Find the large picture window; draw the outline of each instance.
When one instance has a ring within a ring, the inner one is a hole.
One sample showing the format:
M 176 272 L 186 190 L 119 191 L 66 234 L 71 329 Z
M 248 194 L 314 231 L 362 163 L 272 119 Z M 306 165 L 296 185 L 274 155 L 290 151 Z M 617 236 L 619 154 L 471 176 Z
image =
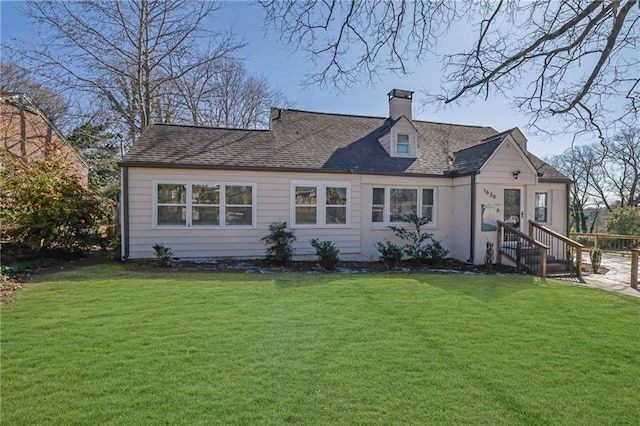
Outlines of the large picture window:
M 404 188 L 382 187 L 373 187 L 371 217 L 373 225 L 388 225 L 394 223 L 401 223 L 405 221 L 405 217 L 410 214 L 415 212 L 423 217 L 427 219 L 427 225 L 435 225 L 436 221 L 435 213 L 436 201 L 436 196 L 435 189 L 431 188 Z
M 292 220 L 293 225 L 300 226 L 319 226 L 348 225 L 349 219 L 349 185 L 345 183 L 326 183 L 292 182 L 292 188 L 293 198 L 292 207 L 293 209 Z
M 239 184 L 205 183 L 156 183 L 155 226 L 184 226 L 191 227 L 214 226 L 254 226 L 254 211 L 255 185 Z

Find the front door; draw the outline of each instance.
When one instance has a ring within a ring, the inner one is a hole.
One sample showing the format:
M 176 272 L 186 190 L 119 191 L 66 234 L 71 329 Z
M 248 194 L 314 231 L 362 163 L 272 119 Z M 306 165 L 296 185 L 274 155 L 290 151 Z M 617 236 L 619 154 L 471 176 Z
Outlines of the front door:
M 504 222 L 509 224 L 516 229 L 521 230 L 521 220 L 522 216 L 521 201 L 521 189 L 504 189 L 504 206 L 503 210 L 504 214 Z

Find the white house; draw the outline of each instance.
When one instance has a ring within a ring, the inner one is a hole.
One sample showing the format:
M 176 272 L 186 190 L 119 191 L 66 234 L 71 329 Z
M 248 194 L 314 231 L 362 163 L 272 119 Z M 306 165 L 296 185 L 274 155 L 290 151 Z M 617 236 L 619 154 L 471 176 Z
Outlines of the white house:
M 266 130 L 247 130 L 156 124 L 147 128 L 122 161 L 122 258 L 153 258 L 152 244 L 164 243 L 180 258 L 236 257 L 241 258 L 262 258 L 265 254 L 264 238 L 271 223 L 286 221 L 296 234 L 295 250 L 299 259 L 312 254 L 310 239 L 332 240 L 338 246 L 342 259 L 373 260 L 378 258 L 375 242 L 394 238 L 387 225 L 399 223 L 404 215 L 415 209 L 429 219 L 428 229 L 457 259 L 483 264 L 486 241 L 496 241 L 496 220 L 503 220 L 517 226 L 534 220 L 564 235 L 568 233 L 568 178 L 527 151 L 527 138 L 516 128 L 500 133 L 492 128 L 418 121 L 412 118 L 412 91 L 394 90 L 389 93 L 389 117 L 371 117 L 272 108 L 270 129 Z

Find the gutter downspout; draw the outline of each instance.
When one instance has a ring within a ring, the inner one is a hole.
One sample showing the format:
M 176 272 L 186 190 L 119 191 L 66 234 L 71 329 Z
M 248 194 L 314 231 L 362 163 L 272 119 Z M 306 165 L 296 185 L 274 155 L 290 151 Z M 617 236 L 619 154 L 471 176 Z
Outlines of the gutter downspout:
M 128 167 L 122 167 L 122 192 L 121 223 L 121 259 L 124 261 L 128 259 L 129 255 L 129 192 L 128 171 Z
M 470 202 L 471 206 L 470 217 L 470 248 L 469 259 L 466 261 L 473 264 L 474 260 L 475 231 L 476 204 L 476 174 L 470 175 L 471 187 L 471 197 Z

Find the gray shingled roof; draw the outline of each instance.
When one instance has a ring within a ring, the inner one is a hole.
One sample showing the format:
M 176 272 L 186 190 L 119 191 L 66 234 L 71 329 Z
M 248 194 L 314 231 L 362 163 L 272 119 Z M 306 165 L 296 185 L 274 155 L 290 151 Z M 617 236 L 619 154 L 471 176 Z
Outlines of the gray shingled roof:
M 378 142 L 378 138 L 389 130 L 393 122 L 386 118 L 319 113 L 285 109 L 273 109 L 271 130 L 246 130 L 155 124 L 146 129 L 122 161 L 122 166 L 141 166 L 248 169 L 265 169 L 392 174 L 441 175 L 450 168 L 449 157 L 481 143 L 485 139 L 498 134 L 493 128 L 487 127 L 456 125 L 421 121 L 412 121 L 417 130 L 418 145 L 416 158 L 392 158 Z M 464 172 L 477 171 L 465 163 Z
M 493 136 L 483 140 L 481 143 L 457 152 L 454 155 L 453 169 L 460 174 L 464 174 L 479 171 L 480 169 L 496 150 L 510 132 L 508 131 Z

